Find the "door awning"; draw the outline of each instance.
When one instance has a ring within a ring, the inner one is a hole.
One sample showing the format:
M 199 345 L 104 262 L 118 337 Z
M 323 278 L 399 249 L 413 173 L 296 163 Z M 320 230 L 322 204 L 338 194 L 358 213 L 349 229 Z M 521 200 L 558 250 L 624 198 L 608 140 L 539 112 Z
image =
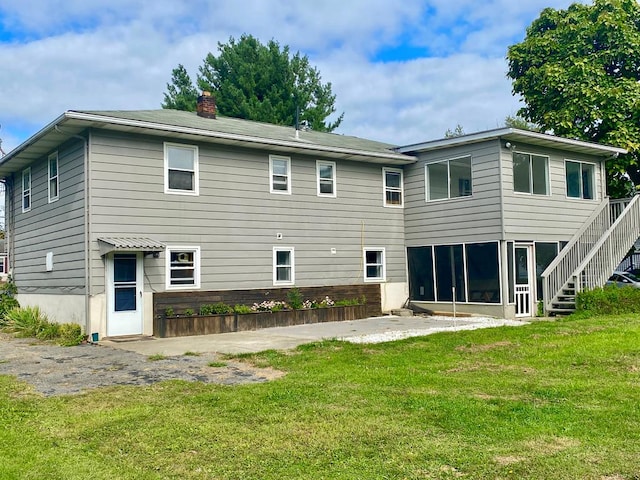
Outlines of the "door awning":
M 166 245 L 156 240 L 146 237 L 102 237 L 98 239 L 101 257 L 112 252 L 136 252 L 141 251 L 147 253 L 157 253 L 165 250 Z

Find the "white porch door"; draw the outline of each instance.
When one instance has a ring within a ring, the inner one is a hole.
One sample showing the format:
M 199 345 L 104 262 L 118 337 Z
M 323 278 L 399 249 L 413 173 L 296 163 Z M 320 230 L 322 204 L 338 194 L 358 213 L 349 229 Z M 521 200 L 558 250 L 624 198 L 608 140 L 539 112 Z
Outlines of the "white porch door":
M 112 253 L 107 255 L 107 336 L 137 335 L 142 334 L 143 320 L 142 309 L 143 271 L 142 252 L 133 252 L 131 253 Z
M 516 308 L 515 317 L 532 317 L 535 300 L 535 270 L 533 264 L 533 245 L 515 245 L 515 300 Z

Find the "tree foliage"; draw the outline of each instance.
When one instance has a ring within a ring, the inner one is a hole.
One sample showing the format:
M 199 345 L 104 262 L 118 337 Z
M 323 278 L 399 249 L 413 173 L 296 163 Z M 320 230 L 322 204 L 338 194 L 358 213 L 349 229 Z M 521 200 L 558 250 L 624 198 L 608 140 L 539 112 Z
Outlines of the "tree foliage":
M 195 111 L 198 92 L 194 86 L 184 66 L 180 63 L 172 72 L 171 83 L 167 84 L 167 93 L 164 94 L 164 101 L 161 108 L 191 111 Z
M 534 123 L 530 122 L 518 115 L 514 116 L 510 115 L 506 117 L 504 122 L 506 127 L 537 132 L 541 132 L 544 130 L 539 126 Z
M 210 91 L 215 95 L 218 112 L 222 115 L 283 125 L 294 125 L 296 120 L 303 121 L 313 129 L 319 131 L 332 131 L 339 126 L 343 118 L 343 113 L 333 122 L 327 122 L 327 118 L 335 112 L 335 96 L 332 92 L 331 83 L 322 83 L 319 71 L 310 65 L 308 57 L 298 52 L 292 55 L 288 46 L 282 47 L 273 39 L 264 45 L 251 35 L 243 35 L 236 41 L 232 36 L 226 44 L 218 43 L 218 56 L 210 53 L 206 56 L 197 76 L 198 89 Z M 186 72 L 181 65 L 173 71 L 172 83 L 168 85 L 163 108 L 176 108 L 184 110 L 195 110 L 197 92 L 190 80 L 185 82 Z
M 522 96 L 526 105 L 517 113 L 524 119 L 558 135 L 622 147 L 631 153 L 607 162 L 611 196 L 629 194 L 629 178 L 635 186 L 640 186 L 640 45 L 640 7 L 636 0 L 595 0 L 592 5 L 575 3 L 565 10 L 545 9 L 529 27 L 525 38 L 522 42 L 509 47 L 507 57 L 509 64 L 508 76 L 513 80 L 513 92 Z
M 464 128 L 459 124 L 457 124 L 454 130 L 450 129 L 450 128 L 445 132 L 444 137 L 445 138 L 453 138 L 458 137 L 466 135 L 465 134 Z

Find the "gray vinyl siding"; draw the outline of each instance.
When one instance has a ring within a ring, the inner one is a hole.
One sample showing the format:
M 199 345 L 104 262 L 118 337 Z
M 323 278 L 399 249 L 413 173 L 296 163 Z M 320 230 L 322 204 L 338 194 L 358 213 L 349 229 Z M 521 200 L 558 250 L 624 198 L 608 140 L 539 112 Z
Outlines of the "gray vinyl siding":
M 405 226 L 407 246 L 416 246 L 447 243 L 478 242 L 499 239 L 502 231 L 499 174 L 499 141 L 495 140 L 472 145 L 434 151 L 420 154 L 418 163 L 405 167 L 405 185 L 407 202 L 405 210 Z M 427 202 L 425 188 L 425 164 L 461 157 L 471 155 L 472 169 L 472 196 Z
M 14 251 L 12 262 L 15 281 L 20 293 L 59 294 L 83 294 L 85 282 L 84 256 L 84 145 L 82 141 L 71 141 L 58 148 L 59 199 L 48 204 L 48 155 L 31 164 L 32 187 L 31 208 L 29 212 L 22 213 L 22 172 L 17 172 L 14 176 L 13 200 L 14 222 Z M 47 252 L 53 252 L 53 271 L 47 272 L 45 268 L 45 259 Z
M 98 251 L 97 238 L 112 236 L 147 236 L 171 246 L 199 246 L 201 250 L 201 290 L 273 287 L 272 257 L 273 247 L 295 247 L 295 283 L 300 286 L 340 285 L 363 282 L 362 247 L 384 247 L 386 252 L 387 282 L 406 282 L 403 225 L 403 209 L 383 207 L 382 165 L 337 161 L 337 198 L 317 197 L 316 162 L 321 157 L 292 155 L 276 151 L 258 151 L 199 143 L 200 196 L 164 194 L 163 141 L 190 145 L 186 141 L 93 131 L 91 142 L 92 282 L 95 294 L 104 289 L 103 263 Z M 270 194 L 269 153 L 291 157 L 292 195 Z M 165 290 L 165 256 L 145 258 L 145 288 L 158 291 Z
M 504 149 L 501 157 L 502 161 L 503 182 L 505 239 L 510 240 L 555 241 L 567 241 L 577 232 L 603 199 L 600 161 L 595 158 L 554 150 L 543 149 L 526 145 L 518 145 L 516 151 L 521 152 L 549 156 L 549 172 L 550 196 L 514 193 L 513 182 L 513 163 L 511 151 Z M 568 198 L 566 194 L 565 159 L 590 162 L 595 164 L 595 185 L 596 199 L 590 200 Z

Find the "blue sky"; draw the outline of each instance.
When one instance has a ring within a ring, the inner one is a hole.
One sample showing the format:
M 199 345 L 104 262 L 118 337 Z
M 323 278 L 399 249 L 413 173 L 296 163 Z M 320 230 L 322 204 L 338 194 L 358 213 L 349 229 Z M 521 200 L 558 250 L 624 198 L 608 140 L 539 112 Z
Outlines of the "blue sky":
M 338 111 L 346 114 L 338 133 L 353 135 L 399 144 L 410 144 L 442 137 L 446 130 L 461 125 L 467 133 L 502 126 L 505 116 L 514 114 L 519 107 L 518 99 L 512 97 L 504 58 L 508 46 L 523 39 L 526 28 L 545 7 L 566 8 L 572 2 L 564 0 L 485 0 L 409 0 L 398 2 L 387 0 L 326 0 L 322 2 L 290 2 L 286 0 L 247 0 L 241 3 L 234 0 L 91 0 L 46 1 L 42 0 L 0 0 L 0 138 L 7 153 L 66 110 L 159 109 L 172 69 L 182 62 L 194 79 L 199 65 L 208 52 L 216 52 L 217 44 L 247 32 L 266 42 L 271 39 L 307 55 L 327 83 L 331 81 Z

